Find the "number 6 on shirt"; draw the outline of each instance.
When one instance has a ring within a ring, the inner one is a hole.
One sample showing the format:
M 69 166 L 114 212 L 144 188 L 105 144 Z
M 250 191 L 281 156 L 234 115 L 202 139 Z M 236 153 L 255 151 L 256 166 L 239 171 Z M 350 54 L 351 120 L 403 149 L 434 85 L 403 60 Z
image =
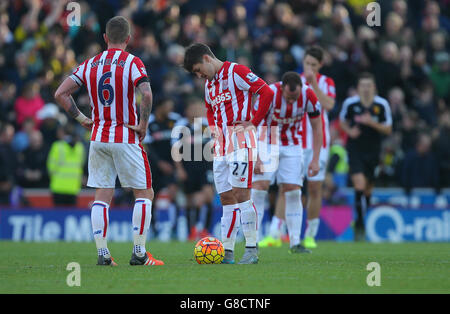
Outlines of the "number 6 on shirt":
M 110 84 L 106 83 L 106 80 L 111 78 L 112 74 L 111 72 L 105 72 L 101 77 L 98 84 L 98 96 L 100 101 L 103 106 L 108 107 L 111 105 L 114 99 L 114 90 L 112 86 Z

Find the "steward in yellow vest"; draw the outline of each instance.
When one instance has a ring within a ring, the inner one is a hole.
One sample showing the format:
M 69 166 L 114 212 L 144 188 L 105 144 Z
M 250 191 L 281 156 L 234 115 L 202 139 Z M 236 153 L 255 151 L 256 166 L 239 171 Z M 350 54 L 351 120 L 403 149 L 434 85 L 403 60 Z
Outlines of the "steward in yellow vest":
M 64 140 L 55 141 L 52 145 L 47 160 L 47 167 L 50 179 L 50 187 L 55 205 L 76 205 L 77 196 L 81 189 L 84 163 L 86 158 L 85 153 L 85 149 L 82 143 L 76 140 L 71 136 L 66 136 Z

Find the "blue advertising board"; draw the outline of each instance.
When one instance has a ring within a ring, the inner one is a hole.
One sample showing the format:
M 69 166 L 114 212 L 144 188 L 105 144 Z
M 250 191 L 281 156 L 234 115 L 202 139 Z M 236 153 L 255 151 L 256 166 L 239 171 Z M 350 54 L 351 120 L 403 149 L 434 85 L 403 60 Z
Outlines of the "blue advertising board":
M 366 216 L 366 237 L 368 241 L 375 242 L 403 242 L 407 241 L 440 242 L 445 242 L 450 241 L 450 210 L 424 209 L 413 210 L 400 208 L 386 205 L 387 206 L 379 206 L 369 210 Z
M 43 210 L 35 210 L 0 210 L 0 239 L 6 239 L 16 241 L 74 241 L 78 242 L 93 241 L 90 210 L 57 210 L 53 209 Z M 108 239 L 121 242 L 126 241 L 132 241 L 132 232 L 131 219 L 132 211 L 121 210 L 119 211 L 110 211 L 110 224 L 108 227 Z
M 3 208 L 0 212 L 0 239 L 18 241 L 71 241 L 80 242 L 93 241 L 91 222 L 89 210 L 35 209 L 7 210 Z M 450 209 L 408 209 L 387 205 L 381 205 L 368 210 L 366 217 L 366 239 L 371 242 L 397 242 L 412 241 L 435 242 L 450 242 Z M 339 206 L 329 207 L 325 206 L 321 213 L 321 223 L 317 239 L 322 240 L 353 241 L 353 231 L 351 225 L 353 218 L 352 208 L 348 206 Z M 109 216 L 108 241 L 125 242 L 133 241 L 131 221 L 132 210 L 111 210 Z M 220 238 L 220 211 L 216 209 L 213 216 L 213 223 L 210 232 L 215 236 Z M 265 215 L 262 231 L 263 235 L 267 233 L 269 225 L 269 215 Z M 152 239 L 157 235 L 152 228 L 148 234 L 148 238 Z M 243 235 L 239 232 L 237 241 L 243 241 Z M 303 222 L 302 231 L 304 231 L 306 219 L 305 215 Z M 172 232 L 179 232 L 173 224 Z M 157 214 L 155 224 L 158 229 Z M 178 238 L 174 235 L 172 239 Z

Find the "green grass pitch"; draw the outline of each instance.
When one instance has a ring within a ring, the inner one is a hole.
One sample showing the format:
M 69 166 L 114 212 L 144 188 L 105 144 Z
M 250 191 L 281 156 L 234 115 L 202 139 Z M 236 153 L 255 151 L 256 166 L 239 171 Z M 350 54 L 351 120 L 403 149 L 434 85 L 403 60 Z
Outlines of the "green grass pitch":
M 319 246 L 312 254 L 292 255 L 287 252 L 287 244 L 280 248 L 270 248 L 260 249 L 260 262 L 256 265 L 198 265 L 193 258 L 193 242 L 182 243 L 178 242 L 165 243 L 150 241 L 147 246 L 155 257 L 163 259 L 166 265 L 158 267 L 133 267 L 128 264 L 131 253 L 132 243 L 110 243 L 109 247 L 119 267 L 104 267 L 96 266 L 96 251 L 94 243 L 30 243 L 1 241 L 0 246 L 0 293 L 96 293 L 205 294 L 242 294 L 255 293 L 259 294 L 340 293 L 450 293 L 450 243 L 413 243 L 389 244 L 319 242 Z M 80 286 L 69 287 L 65 281 L 70 272 L 65 269 L 70 262 L 80 263 Z M 368 286 L 366 279 L 371 272 L 365 268 L 369 262 L 377 262 L 380 266 L 380 286 Z M 243 253 L 243 243 L 237 243 L 235 259 L 239 260 Z

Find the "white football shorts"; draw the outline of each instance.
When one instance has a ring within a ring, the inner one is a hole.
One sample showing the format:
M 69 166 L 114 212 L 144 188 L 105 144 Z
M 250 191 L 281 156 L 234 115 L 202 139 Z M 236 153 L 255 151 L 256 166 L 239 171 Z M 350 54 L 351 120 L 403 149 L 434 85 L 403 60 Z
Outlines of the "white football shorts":
M 259 151 L 259 156 L 263 163 L 263 174 L 255 174 L 253 178 L 253 182 L 260 181 L 270 181 L 272 185 L 275 181 L 278 184 L 295 184 L 301 186 L 303 185 L 304 174 L 304 165 L 303 150 L 301 145 L 292 145 L 286 146 L 270 145 L 270 152 Z M 263 147 L 263 145 L 259 145 L 258 147 Z M 270 159 L 266 157 L 270 155 Z
M 137 189 L 147 189 L 151 188 L 151 172 L 150 167 L 146 153 L 141 144 L 115 143 L 107 143 L 91 141 L 90 146 L 88 164 L 88 170 L 89 172 L 87 186 L 97 188 L 115 188 L 115 183 L 118 175 L 122 187 L 127 187 Z
M 328 164 L 329 152 L 329 148 L 324 148 L 322 147 L 320 152 L 319 161 L 319 171 L 317 175 L 312 177 L 308 176 L 307 171 L 309 165 L 312 160 L 313 154 L 313 150 L 311 149 L 304 149 L 304 165 L 305 163 L 304 176 L 308 179 L 306 180 L 315 181 L 325 181 L 327 162 Z
M 213 163 L 213 168 L 214 180 L 216 189 L 219 194 L 229 191 L 234 187 L 241 188 L 251 188 L 252 179 L 257 155 L 257 150 L 254 148 L 242 148 L 224 156 L 215 157 Z

